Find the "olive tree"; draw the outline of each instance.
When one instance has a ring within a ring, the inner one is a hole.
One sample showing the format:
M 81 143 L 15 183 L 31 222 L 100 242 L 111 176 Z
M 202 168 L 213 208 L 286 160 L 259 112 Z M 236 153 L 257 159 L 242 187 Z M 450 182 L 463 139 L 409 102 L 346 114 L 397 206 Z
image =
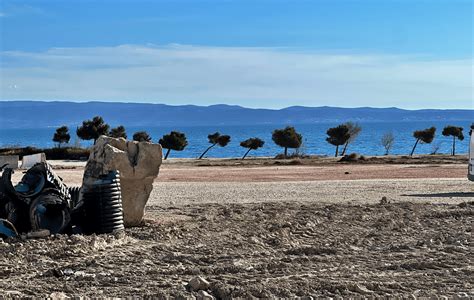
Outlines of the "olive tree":
M 70 139 L 70 137 L 69 130 L 67 126 L 62 126 L 58 128 L 57 127 L 56 131 L 53 136 L 53 142 L 57 142 L 58 143 L 58 147 L 60 148 L 62 143 L 68 143 Z
M 218 132 L 216 132 L 213 134 L 208 135 L 208 140 L 211 145 L 202 153 L 198 159 L 202 159 L 207 152 L 212 148 L 217 145 L 218 145 L 221 147 L 225 147 L 229 143 L 231 138 L 230 137 L 229 135 L 222 135 Z
M 76 133 L 79 138 L 83 140 L 94 140 L 94 145 L 98 138 L 102 135 L 108 135 L 109 125 L 104 122 L 103 118 L 99 116 L 95 116 L 92 120 L 87 120 L 83 121 L 81 126 L 77 128 Z
M 167 151 L 164 158 L 166 160 L 171 150 L 180 151 L 184 150 L 184 149 L 188 144 L 185 134 L 177 131 L 172 131 L 169 134 L 163 135 L 163 137 L 159 140 L 159 144 L 165 149 L 167 149 Z
M 461 141 L 464 140 L 463 129 L 464 128 L 460 127 L 448 125 L 449 126 L 444 127 L 443 132 L 442 130 L 442 135 L 448 137 L 448 136 L 452 136 L 453 138 L 452 147 L 452 151 L 451 153 L 454 157 L 455 153 L 456 146 L 455 144 L 457 139 Z
M 326 139 L 327 142 L 335 146 L 336 146 L 335 157 L 337 157 L 338 156 L 339 146 L 346 144 L 350 138 L 349 129 L 349 127 L 343 124 L 336 127 L 330 128 L 326 131 L 328 136 Z
M 436 131 L 435 127 L 425 129 L 421 130 L 417 130 L 413 132 L 413 136 L 416 140 L 415 144 L 409 156 L 413 156 L 416 147 L 420 141 L 423 143 L 430 144 L 433 140 L 435 136 Z
M 295 128 L 290 126 L 285 127 L 287 128 L 281 129 L 277 129 L 273 131 L 272 135 L 272 139 L 275 143 L 277 145 L 284 148 L 284 155 L 286 159 L 288 155 L 288 148 L 292 148 L 296 149 L 300 147 L 301 146 L 303 137 L 300 133 L 296 132 Z
M 263 146 L 265 142 L 259 138 L 249 138 L 249 139 L 242 141 L 240 144 L 241 147 L 248 148 L 248 149 L 242 158 L 242 160 L 245 159 L 245 158 L 251 150 L 256 150 L 259 148 L 263 147 Z

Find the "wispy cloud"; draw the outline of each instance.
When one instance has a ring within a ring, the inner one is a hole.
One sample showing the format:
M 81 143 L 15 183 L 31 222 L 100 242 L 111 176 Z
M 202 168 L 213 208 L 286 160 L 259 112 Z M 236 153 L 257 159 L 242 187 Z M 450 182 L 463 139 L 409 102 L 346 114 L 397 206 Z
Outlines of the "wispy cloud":
M 0 12 L 0 17 L 10 17 L 19 16 L 40 15 L 45 15 L 45 11 L 41 8 L 39 7 L 26 4 L 12 3 L 7 3 L 3 5 L 2 6 L 2 12 Z
M 279 107 L 291 105 L 376 106 L 395 106 L 409 108 L 433 107 L 460 108 L 472 107 L 472 59 L 439 61 L 416 57 L 377 55 L 315 53 L 282 48 L 251 48 L 209 47 L 178 45 L 156 46 L 123 45 L 114 47 L 76 48 L 54 48 L 44 52 L 28 52 L 10 51 L 1 53 L 0 99 L 100 100 L 152 101 L 174 104 L 192 103 L 199 104 L 229 103 L 255 107 Z

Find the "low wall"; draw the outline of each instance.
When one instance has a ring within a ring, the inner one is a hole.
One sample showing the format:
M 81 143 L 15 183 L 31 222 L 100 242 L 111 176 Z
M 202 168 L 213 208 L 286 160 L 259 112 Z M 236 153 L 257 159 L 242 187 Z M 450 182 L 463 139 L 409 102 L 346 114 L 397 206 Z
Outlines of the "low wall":
M 8 166 L 7 167 L 15 169 L 17 169 L 19 165 L 19 156 L 17 155 L 10 155 L 6 156 L 0 156 L 0 167 L 6 164 L 8 164 Z

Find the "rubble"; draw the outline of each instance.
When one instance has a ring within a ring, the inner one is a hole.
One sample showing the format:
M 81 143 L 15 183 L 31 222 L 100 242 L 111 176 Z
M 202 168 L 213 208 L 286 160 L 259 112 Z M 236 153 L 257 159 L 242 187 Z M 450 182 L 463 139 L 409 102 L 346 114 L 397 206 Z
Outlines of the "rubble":
M 120 173 L 122 204 L 124 216 L 124 223 L 126 227 L 141 225 L 143 218 L 146 204 L 153 187 L 153 181 L 158 175 L 160 166 L 162 162 L 162 150 L 161 145 L 147 142 L 126 141 L 124 138 L 115 138 L 100 136 L 91 150 L 90 156 L 85 168 L 83 180 L 83 188 L 87 188 L 101 176 L 105 175 L 110 171 L 118 170 Z

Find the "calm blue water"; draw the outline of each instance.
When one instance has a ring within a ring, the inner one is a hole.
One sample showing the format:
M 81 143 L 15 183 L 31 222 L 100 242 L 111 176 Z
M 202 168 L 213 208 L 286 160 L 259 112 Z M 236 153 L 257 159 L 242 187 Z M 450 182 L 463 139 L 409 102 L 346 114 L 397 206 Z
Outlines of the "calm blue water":
M 265 141 L 264 147 L 256 151 L 251 151 L 249 156 L 274 156 L 278 153 L 282 153 L 282 149 L 275 145 L 271 139 L 271 132 L 276 128 L 281 128 L 286 125 L 249 125 L 247 126 L 225 126 L 169 127 L 153 127 L 147 128 L 127 127 L 127 134 L 131 137 L 135 131 L 147 130 L 155 143 L 164 134 L 174 130 L 183 131 L 187 136 L 189 146 L 182 152 L 172 151 L 170 157 L 180 157 L 184 158 L 197 157 L 208 147 L 207 135 L 216 131 L 231 136 L 231 141 L 229 145 L 223 148 L 216 146 L 208 152 L 207 157 L 240 157 L 247 151 L 238 144 L 249 137 L 259 137 Z M 437 127 L 437 135 L 432 144 L 419 144 L 415 153 L 426 154 L 433 152 L 433 145 L 439 145 L 439 153 L 449 153 L 452 140 L 441 135 L 442 128 L 448 124 L 444 122 L 423 122 L 383 122 L 359 123 L 362 127 L 362 132 L 354 143 L 349 146 L 348 153 L 355 152 L 366 155 L 381 155 L 385 152 L 379 141 L 383 134 L 389 131 L 394 132 L 395 142 L 392 153 L 405 155 L 409 153 L 415 141 L 412 135 L 413 130 L 426 128 L 432 126 Z M 43 128 L 39 129 L 0 129 L 0 146 L 20 146 L 53 147 L 55 143 L 51 141 L 55 128 Z M 325 141 L 327 128 L 337 125 L 336 123 L 320 123 L 314 124 L 295 125 L 295 129 L 303 135 L 304 141 L 300 151 L 307 154 L 334 155 L 335 148 Z M 457 153 L 468 153 L 468 138 L 463 141 L 457 141 Z M 465 135 L 467 137 L 471 121 L 452 122 L 448 125 L 463 126 Z M 90 142 L 80 140 L 72 133 L 71 145 L 90 146 Z

